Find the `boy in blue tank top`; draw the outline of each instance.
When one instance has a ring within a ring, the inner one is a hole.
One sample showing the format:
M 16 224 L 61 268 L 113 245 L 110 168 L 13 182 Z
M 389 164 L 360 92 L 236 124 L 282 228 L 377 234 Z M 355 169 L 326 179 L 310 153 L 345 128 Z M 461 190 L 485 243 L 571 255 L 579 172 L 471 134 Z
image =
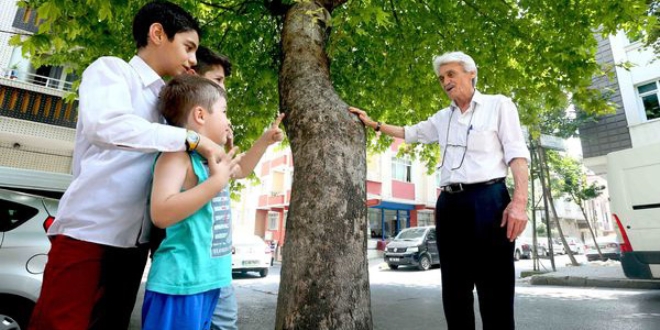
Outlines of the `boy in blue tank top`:
M 217 303 L 218 289 L 231 283 L 231 216 L 229 208 L 228 183 L 233 174 L 239 172 L 240 157 L 234 158 L 235 149 L 207 160 L 194 151 L 194 145 L 189 148 L 190 152 L 162 153 L 156 161 L 150 203 L 152 220 L 155 226 L 165 229 L 165 237 L 154 254 L 147 282 L 142 314 L 142 329 L 209 329 L 213 309 Z M 190 75 L 180 75 L 171 80 L 159 94 L 158 109 L 170 125 L 178 126 L 205 135 L 219 145 L 224 145 L 230 132 L 225 93 L 206 79 Z
M 211 318 L 219 297 L 219 289 L 231 284 L 231 219 L 228 183 L 231 178 L 243 178 L 252 171 L 267 146 L 283 139 L 283 133 L 278 127 L 283 116 L 279 116 L 273 124 L 246 154 L 235 157 L 236 148 L 207 160 L 194 152 L 194 144 L 189 149 L 193 152 L 164 153 L 156 160 L 151 198 L 151 214 L 154 225 L 165 230 L 165 237 L 153 255 L 152 264 L 147 281 L 142 313 L 142 328 L 163 330 L 172 329 L 209 329 Z M 191 75 L 180 75 L 171 80 L 162 90 L 159 96 L 158 108 L 170 125 L 180 126 L 205 136 L 220 145 L 227 143 L 232 134 L 227 114 L 226 96 L 224 90 L 208 79 Z

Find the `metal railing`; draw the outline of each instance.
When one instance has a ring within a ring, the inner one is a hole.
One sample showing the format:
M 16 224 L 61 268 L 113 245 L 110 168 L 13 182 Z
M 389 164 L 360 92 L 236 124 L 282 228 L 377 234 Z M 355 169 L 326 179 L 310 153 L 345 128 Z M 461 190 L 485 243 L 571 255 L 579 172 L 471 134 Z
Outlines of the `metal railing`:
M 72 82 L 60 79 L 49 77 L 39 75 L 25 71 L 10 68 L 0 67 L 0 77 L 6 79 L 15 80 L 26 83 L 38 86 L 46 87 L 58 90 L 67 91 L 72 91 L 73 89 Z

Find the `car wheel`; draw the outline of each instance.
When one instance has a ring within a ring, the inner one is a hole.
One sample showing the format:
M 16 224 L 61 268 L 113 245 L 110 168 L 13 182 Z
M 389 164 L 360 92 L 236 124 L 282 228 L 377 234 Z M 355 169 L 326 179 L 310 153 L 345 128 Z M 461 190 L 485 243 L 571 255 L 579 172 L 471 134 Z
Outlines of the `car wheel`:
M 519 261 L 521 258 L 521 253 L 519 249 L 516 249 L 514 255 L 514 261 Z
M 419 270 L 425 271 L 429 269 L 430 269 L 431 263 L 431 262 L 430 258 L 426 255 L 422 255 L 419 260 L 419 264 L 418 266 Z
M 261 276 L 262 278 L 267 276 L 269 271 L 268 268 L 264 268 L 259 271 L 260 278 Z
M 5 330 L 16 330 L 27 329 L 28 323 L 34 307 L 34 303 L 24 300 L 15 300 L 6 297 L 2 297 L 3 302 L 0 302 L 0 329 Z
M 400 266 L 392 264 L 388 264 L 388 267 L 393 270 L 399 269 L 397 268 Z

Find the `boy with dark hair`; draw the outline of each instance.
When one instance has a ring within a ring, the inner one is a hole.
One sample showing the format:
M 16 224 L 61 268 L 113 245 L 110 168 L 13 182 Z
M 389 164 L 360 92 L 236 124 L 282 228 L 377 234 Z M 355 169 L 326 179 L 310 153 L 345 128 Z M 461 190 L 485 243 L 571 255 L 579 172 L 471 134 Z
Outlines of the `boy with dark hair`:
M 90 65 L 83 74 L 79 92 L 79 109 L 73 160 L 73 181 L 61 199 L 56 220 L 48 231 L 52 244 L 45 271 L 41 294 L 33 313 L 30 329 L 113 329 L 127 329 L 146 261 L 148 236 L 151 221 L 146 206 L 155 152 L 196 151 L 208 159 L 226 157 L 222 148 L 211 140 L 193 131 L 166 125 L 155 107 L 158 93 L 165 84 L 163 77 L 189 72 L 196 63 L 195 52 L 199 43 L 199 25 L 191 15 L 177 5 L 164 1 L 156 1 L 143 6 L 135 16 L 133 30 L 138 52 L 128 63 L 116 57 L 101 57 Z
M 161 154 L 156 161 L 151 198 L 151 213 L 153 222 L 157 227 L 165 230 L 164 238 L 154 254 L 147 282 L 142 312 L 142 330 L 189 330 L 209 329 L 212 314 L 218 300 L 220 288 L 231 284 L 231 218 L 228 183 L 233 175 L 240 173 L 239 163 L 240 157 L 232 159 L 235 149 L 217 158 L 206 159 L 195 152 L 178 152 Z M 172 79 L 160 93 L 158 108 L 170 124 L 192 130 L 208 137 L 221 146 L 225 144 L 231 132 L 227 115 L 227 107 L 224 90 L 205 78 L 191 75 L 181 75 Z
M 214 52 L 208 48 L 200 45 L 196 53 L 197 63 L 193 68 L 196 73 L 197 74 L 213 81 L 224 89 L 226 89 L 224 84 L 225 78 L 230 76 L 232 67 L 231 63 L 228 57 Z

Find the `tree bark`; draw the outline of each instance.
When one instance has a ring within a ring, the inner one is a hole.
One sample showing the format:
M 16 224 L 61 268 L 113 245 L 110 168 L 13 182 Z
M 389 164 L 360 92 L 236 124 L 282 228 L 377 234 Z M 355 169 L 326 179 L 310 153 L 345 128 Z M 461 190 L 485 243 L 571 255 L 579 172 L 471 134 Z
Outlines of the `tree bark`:
M 348 105 L 338 97 L 331 84 L 329 72 L 329 61 L 325 53 L 325 47 L 329 34 L 330 11 L 339 1 L 326 1 L 327 4 L 312 1 L 298 3 L 287 11 L 282 34 L 283 59 L 279 79 L 280 107 L 286 113 L 285 126 L 291 146 L 295 168 L 283 250 L 283 263 L 278 298 L 275 329 L 373 329 L 372 321 L 367 257 L 366 186 L 366 149 L 364 129 L 357 118 L 347 111 Z

